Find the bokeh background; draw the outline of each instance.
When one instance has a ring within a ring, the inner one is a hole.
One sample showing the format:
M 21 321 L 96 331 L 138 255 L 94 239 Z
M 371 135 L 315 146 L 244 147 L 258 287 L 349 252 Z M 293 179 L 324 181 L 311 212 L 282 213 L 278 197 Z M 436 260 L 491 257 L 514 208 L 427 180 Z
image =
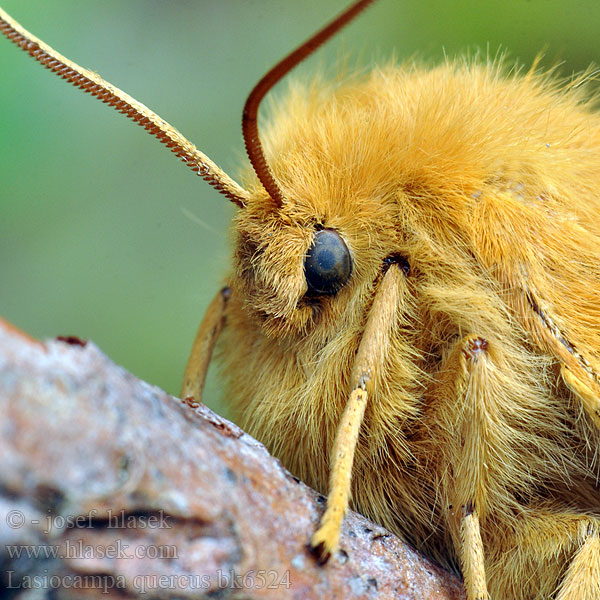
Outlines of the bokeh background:
M 175 160 L 165 148 L 125 118 L 57 79 L 7 41 L 0 40 L 0 315 L 41 339 L 70 333 L 93 340 L 112 359 L 140 377 L 176 395 L 195 331 L 205 308 L 227 274 L 230 252 L 229 222 L 235 208 Z M 1 0 L 1 5 L 31 31 L 71 59 L 94 70 L 153 109 L 179 129 L 234 177 L 244 163 L 240 126 L 242 106 L 250 89 L 270 66 L 345 6 L 345 0 L 101 0 Z M 344 53 L 350 53 L 362 64 L 415 55 L 433 59 L 466 51 L 495 54 L 499 48 L 528 66 L 539 51 L 544 50 L 546 65 L 562 61 L 561 71 L 567 75 L 600 60 L 600 3 L 596 0 L 462 0 L 381 0 L 303 68 L 309 72 L 318 64 L 336 64 Z M 221 411 L 218 376 L 212 372 L 206 402 Z

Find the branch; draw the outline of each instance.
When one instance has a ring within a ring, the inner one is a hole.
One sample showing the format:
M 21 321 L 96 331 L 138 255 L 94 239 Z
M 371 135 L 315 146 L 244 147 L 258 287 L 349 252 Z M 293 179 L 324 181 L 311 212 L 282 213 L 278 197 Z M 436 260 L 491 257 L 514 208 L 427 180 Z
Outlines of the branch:
M 294 478 L 260 443 L 204 406 L 190 406 L 141 381 L 108 360 L 92 343 L 80 345 L 76 339 L 39 343 L 0 320 L 0 557 L 5 587 L 12 588 L 12 597 L 101 598 L 273 598 L 280 599 L 361 598 L 463 600 L 462 585 L 452 576 L 424 558 L 387 531 L 350 511 L 344 522 L 341 543 L 344 552 L 319 568 L 305 548 L 324 508 L 324 498 Z

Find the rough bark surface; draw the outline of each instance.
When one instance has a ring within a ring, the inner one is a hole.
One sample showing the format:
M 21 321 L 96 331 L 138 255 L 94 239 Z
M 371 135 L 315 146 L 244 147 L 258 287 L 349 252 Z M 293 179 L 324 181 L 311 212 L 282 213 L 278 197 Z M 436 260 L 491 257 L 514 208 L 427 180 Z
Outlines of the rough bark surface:
M 111 362 L 93 344 L 79 345 L 75 339 L 39 343 L 0 321 L 0 561 L 6 597 L 33 598 L 109 597 L 332 599 L 369 598 L 463 600 L 462 584 L 384 529 L 351 512 L 344 521 L 340 555 L 321 568 L 306 551 L 306 544 L 324 508 L 324 498 L 298 481 L 254 439 L 203 406 L 191 406 L 138 379 Z

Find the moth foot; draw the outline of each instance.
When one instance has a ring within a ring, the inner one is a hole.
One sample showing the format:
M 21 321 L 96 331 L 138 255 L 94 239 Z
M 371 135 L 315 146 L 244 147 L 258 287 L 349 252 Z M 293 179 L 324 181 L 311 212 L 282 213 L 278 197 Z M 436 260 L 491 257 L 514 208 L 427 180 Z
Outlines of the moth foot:
M 325 565 L 330 557 L 337 552 L 339 545 L 339 531 L 330 523 L 324 523 L 312 536 L 309 546 L 309 550 L 316 559 L 319 565 Z
M 187 396 L 183 398 L 181 398 L 181 402 L 185 405 L 193 409 L 200 407 L 200 403 L 195 400 L 193 396 Z

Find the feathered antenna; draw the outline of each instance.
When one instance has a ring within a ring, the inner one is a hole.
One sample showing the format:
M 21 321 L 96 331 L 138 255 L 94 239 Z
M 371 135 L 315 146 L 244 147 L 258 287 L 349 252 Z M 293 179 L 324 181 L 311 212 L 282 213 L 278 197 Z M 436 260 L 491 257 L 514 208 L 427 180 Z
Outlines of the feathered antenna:
M 31 34 L 0 8 L 0 30 L 3 34 L 47 68 L 85 92 L 89 93 L 128 117 L 141 126 L 163 143 L 190 168 L 230 200 L 240 207 L 244 207 L 249 196 L 248 192 L 239 185 L 178 131 L 145 106 L 121 90 L 113 86 L 94 73 L 74 63 Z
M 231 178 L 177 130 L 144 105 L 92 72 L 72 62 L 26 30 L 0 8 L 0 32 L 47 68 L 85 92 L 89 93 L 128 117 L 141 126 L 163 143 L 190 168 L 238 206 L 244 207 L 249 196 L 248 192 Z M 245 145 L 251 163 L 264 188 L 277 206 L 282 206 L 283 194 L 276 182 L 267 164 L 258 132 L 257 114 L 261 101 L 271 88 L 293 68 L 352 20 L 374 0 L 359 0 L 283 59 L 262 78 L 250 93 L 243 110 L 242 127 Z
M 242 121 L 243 136 L 247 153 L 251 163 L 261 183 L 278 208 L 283 204 L 283 193 L 275 180 L 266 160 L 259 136 L 257 118 L 259 106 L 264 97 L 276 83 L 282 79 L 285 75 L 337 32 L 352 20 L 374 0 L 359 0 L 350 6 L 331 22 L 276 64 L 258 83 L 251 92 L 244 106 Z

